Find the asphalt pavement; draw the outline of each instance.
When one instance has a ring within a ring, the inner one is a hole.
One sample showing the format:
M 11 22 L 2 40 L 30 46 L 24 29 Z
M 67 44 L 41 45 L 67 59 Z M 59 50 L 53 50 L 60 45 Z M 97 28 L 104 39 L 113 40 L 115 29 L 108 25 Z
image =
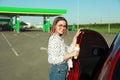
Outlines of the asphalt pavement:
M 47 53 L 47 49 L 48 39 L 50 35 L 50 34 L 46 32 L 36 31 L 31 31 L 16 33 L 17 32 L 4 31 L 0 31 L 0 80 L 48 80 L 48 78 L 50 67 L 51 66 L 48 62 L 47 57 L 48 57 Z M 108 44 L 110 45 L 114 38 L 116 34 L 103 34 L 105 38 L 106 39 Z M 71 44 L 70 43 L 72 40 L 73 35 L 74 37 L 74 32 L 70 32 L 67 38 L 66 37 L 67 44 Z

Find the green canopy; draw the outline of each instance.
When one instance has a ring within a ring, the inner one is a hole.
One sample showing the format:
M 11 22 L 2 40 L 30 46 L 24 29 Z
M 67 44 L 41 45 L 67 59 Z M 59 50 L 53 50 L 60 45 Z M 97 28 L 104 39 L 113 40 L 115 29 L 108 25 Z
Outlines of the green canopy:
M 7 14 L 12 16 L 15 15 L 30 15 L 28 16 L 32 15 L 36 16 L 34 15 L 39 16 L 54 16 L 66 14 L 67 11 L 63 9 L 50 9 L 36 8 L 26 8 L 12 7 L 6 7 L 0 6 L 0 14 L 4 15 Z

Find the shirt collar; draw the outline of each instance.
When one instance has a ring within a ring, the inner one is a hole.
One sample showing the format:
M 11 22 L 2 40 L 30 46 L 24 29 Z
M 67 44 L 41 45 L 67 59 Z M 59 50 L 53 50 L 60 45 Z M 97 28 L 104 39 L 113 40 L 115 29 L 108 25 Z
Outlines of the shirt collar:
M 60 38 L 62 37 L 56 34 L 52 34 L 55 35 L 58 39 L 62 40 L 64 39 Z

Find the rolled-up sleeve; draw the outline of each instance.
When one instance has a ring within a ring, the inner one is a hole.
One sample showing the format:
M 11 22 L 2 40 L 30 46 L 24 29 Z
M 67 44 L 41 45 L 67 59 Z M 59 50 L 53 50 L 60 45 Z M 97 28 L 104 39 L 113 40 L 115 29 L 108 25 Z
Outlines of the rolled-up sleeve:
M 66 46 L 67 50 L 68 53 L 72 52 L 75 48 L 75 45 L 73 44 L 69 45 L 71 46 Z
M 63 57 L 65 56 L 63 55 L 61 55 L 61 46 L 59 41 L 61 40 L 55 38 L 53 39 L 49 39 L 48 46 L 48 62 L 52 64 L 56 64 L 60 63 L 64 61 Z

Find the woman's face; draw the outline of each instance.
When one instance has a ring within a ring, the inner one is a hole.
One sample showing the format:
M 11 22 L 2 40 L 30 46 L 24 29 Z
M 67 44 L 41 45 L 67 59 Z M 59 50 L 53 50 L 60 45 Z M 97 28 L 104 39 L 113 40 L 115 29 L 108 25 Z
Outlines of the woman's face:
M 55 27 L 55 33 L 59 35 L 64 34 L 64 33 L 66 29 L 66 22 L 63 20 L 59 21 L 58 21 Z

